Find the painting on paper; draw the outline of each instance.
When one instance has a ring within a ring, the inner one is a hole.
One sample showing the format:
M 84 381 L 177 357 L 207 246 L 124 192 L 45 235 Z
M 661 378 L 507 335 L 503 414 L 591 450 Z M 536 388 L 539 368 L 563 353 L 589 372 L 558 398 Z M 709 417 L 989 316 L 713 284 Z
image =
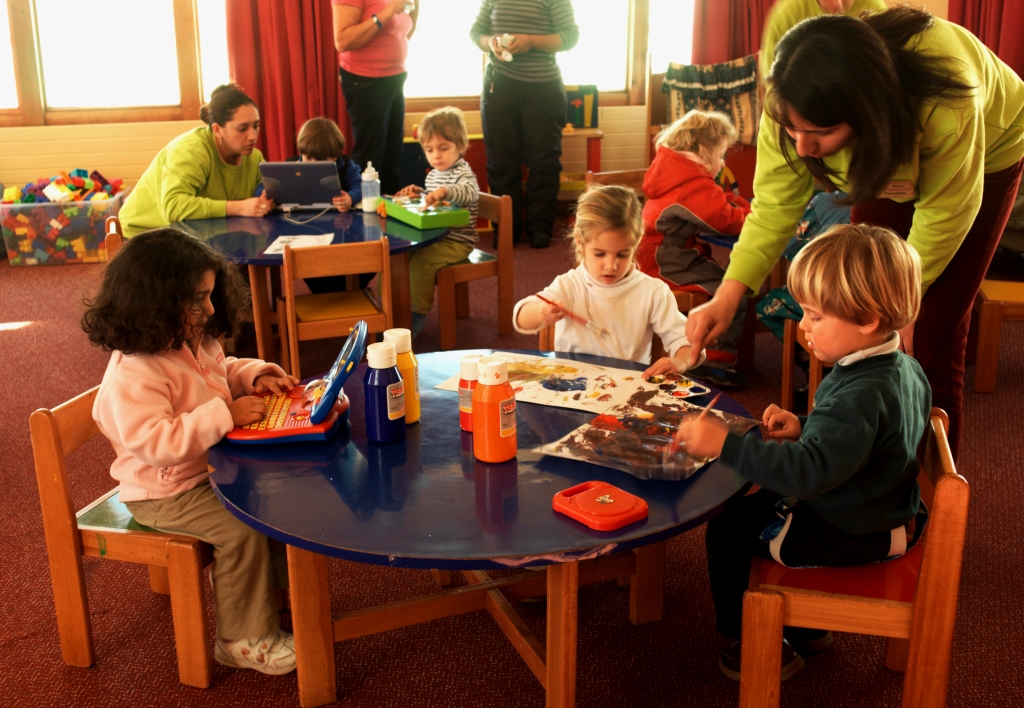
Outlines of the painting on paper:
M 678 480 L 685 479 L 712 460 L 689 456 L 681 449 L 669 454 L 669 445 L 684 416 L 699 413 L 704 408 L 664 395 L 663 390 L 638 390 L 624 403 L 611 408 L 557 441 L 536 448 L 535 452 L 571 459 L 585 461 L 619 470 L 643 479 Z M 713 409 L 709 414 L 715 416 L 732 432 L 743 434 L 758 425 L 758 421 Z

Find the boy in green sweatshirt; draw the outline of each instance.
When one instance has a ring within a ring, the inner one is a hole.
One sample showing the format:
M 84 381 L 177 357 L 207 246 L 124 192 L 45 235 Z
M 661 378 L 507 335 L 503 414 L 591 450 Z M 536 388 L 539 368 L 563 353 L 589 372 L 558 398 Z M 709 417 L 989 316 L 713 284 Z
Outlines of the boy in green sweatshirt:
M 722 515 L 709 522 L 706 535 L 709 572 L 719 631 L 734 642 L 723 651 L 718 665 L 728 675 L 738 681 L 742 601 L 753 555 L 773 559 L 789 567 L 862 565 L 902 555 L 909 545 L 906 525 L 918 514 L 920 499 L 916 450 L 925 430 L 931 403 L 930 387 L 918 362 L 901 352 L 898 330 L 916 318 L 921 300 L 920 260 L 915 251 L 888 229 L 864 225 L 835 226 L 806 246 L 793 262 L 788 279 L 789 290 L 805 311 L 800 327 L 816 357 L 835 366 L 817 390 L 811 413 L 799 417 L 772 404 L 762 416 L 770 441 L 729 433 L 711 417 L 686 421 L 680 427 L 676 439 L 695 457 L 715 457 L 761 488 L 758 493 L 729 500 Z M 804 666 L 798 651 L 822 650 L 831 643 L 831 633 L 787 628 L 783 654 L 783 680 Z

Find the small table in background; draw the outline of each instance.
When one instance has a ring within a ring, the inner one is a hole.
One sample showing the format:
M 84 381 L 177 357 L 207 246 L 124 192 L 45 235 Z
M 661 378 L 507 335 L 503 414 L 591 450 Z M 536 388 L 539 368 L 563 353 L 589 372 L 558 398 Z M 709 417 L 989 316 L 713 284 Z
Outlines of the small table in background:
M 447 235 L 449 228 L 419 230 L 390 218 L 382 222 L 376 213 L 356 211 L 342 213 L 332 210 L 303 224 L 291 223 L 283 212 L 275 212 L 265 217 L 231 217 L 222 219 L 188 220 L 171 225 L 207 243 L 222 253 L 232 263 L 248 266 L 258 355 L 261 360 L 274 361 L 278 358 L 274 349 L 271 324 L 276 321 L 271 312 L 271 301 L 267 286 L 267 268 L 282 266 L 282 255 L 264 255 L 263 251 L 281 235 L 333 234 L 332 244 L 351 243 L 380 239 L 382 234 L 381 223 L 384 223 L 383 233 L 389 240 L 392 293 L 392 318 L 394 327 L 411 328 L 411 312 L 409 270 L 409 256 L 412 251 L 427 246 Z M 292 212 L 293 221 L 305 221 L 317 212 Z
M 488 610 L 547 691 L 547 706 L 575 706 L 578 586 L 600 580 L 630 576 L 630 618 L 635 625 L 658 620 L 662 617 L 665 541 L 714 517 L 722 503 L 745 487 L 744 479 L 716 462 L 680 482 L 641 480 L 616 470 L 531 452 L 533 447 L 555 441 L 594 417 L 592 413 L 526 403 L 517 405 L 518 455 L 509 462 L 489 465 L 473 458 L 472 435 L 458 430 L 458 393 L 432 388 L 458 371 L 464 350 L 419 355 L 422 421 L 408 427 L 406 441 L 383 445 L 366 441 L 362 392 L 363 367 L 353 372 L 345 391 L 351 402 L 351 419 L 330 442 L 287 445 L 237 445 L 224 441 L 209 451 L 213 489 L 231 513 L 249 525 L 287 544 L 300 703 L 306 707 L 337 700 L 334 643 L 471 611 Z M 385 566 L 430 569 L 443 587 L 453 571 L 461 571 L 470 585 L 372 608 L 331 615 L 326 556 Z M 591 479 L 606 481 L 648 501 L 649 518 L 614 531 L 598 532 L 552 510 L 554 493 Z M 528 629 L 511 606 L 513 602 L 547 594 L 546 646 Z M 644 366 L 607 358 L 557 353 L 557 357 L 640 371 Z M 487 570 L 547 566 L 510 577 L 492 578 Z M 723 395 L 717 407 L 732 413 L 748 414 L 737 402 Z M 706 406 L 708 396 L 694 401 Z

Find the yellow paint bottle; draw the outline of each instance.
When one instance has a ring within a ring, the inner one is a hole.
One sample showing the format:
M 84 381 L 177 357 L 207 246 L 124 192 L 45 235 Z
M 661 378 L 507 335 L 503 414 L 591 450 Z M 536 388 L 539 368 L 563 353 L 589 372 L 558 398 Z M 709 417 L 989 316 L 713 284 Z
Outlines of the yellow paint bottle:
M 417 361 L 411 349 L 411 331 L 403 328 L 395 328 L 384 332 L 384 341 L 393 343 L 397 353 L 396 364 L 405 384 L 405 416 L 407 425 L 418 422 L 420 418 L 420 394 Z

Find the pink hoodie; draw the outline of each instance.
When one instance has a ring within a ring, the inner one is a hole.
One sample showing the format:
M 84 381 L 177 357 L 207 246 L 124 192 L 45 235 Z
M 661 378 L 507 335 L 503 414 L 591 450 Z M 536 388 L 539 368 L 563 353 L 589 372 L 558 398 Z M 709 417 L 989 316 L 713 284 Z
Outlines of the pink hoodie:
M 254 359 L 226 358 L 220 345 L 214 338 L 206 337 L 200 346 L 198 359 L 188 347 L 155 355 L 125 355 L 120 351 L 113 352 L 95 401 L 92 414 L 103 434 L 112 442 L 117 458 L 111 468 L 111 476 L 120 482 L 119 493 L 122 502 L 167 498 L 195 487 L 207 478 L 207 451 L 234 427 L 228 405 L 233 399 L 254 392 L 254 379 L 263 374 L 285 375 L 279 366 Z

